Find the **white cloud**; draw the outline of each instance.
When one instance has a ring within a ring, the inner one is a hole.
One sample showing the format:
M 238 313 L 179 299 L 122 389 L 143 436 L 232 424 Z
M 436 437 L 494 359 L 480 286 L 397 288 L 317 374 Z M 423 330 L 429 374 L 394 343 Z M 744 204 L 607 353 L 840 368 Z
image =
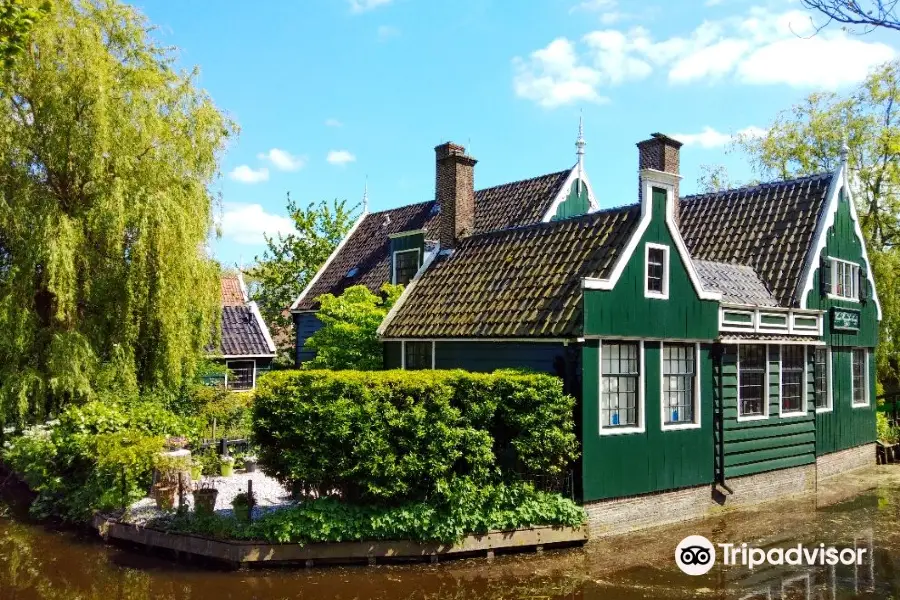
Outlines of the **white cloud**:
M 331 164 L 338 165 L 344 165 L 356 161 L 356 158 L 353 154 L 346 150 L 331 150 L 325 159 Z
M 399 28 L 392 26 L 387 25 L 383 25 L 378 27 L 377 32 L 377 37 L 379 41 L 386 41 L 392 38 L 399 36 L 400 32 Z
M 337 119 L 333 118 L 330 118 L 326 119 L 325 124 L 328 127 L 333 127 L 338 128 L 343 127 L 343 122 Z
M 808 13 L 797 10 L 777 12 L 755 6 L 740 14 L 716 20 L 705 20 L 686 34 L 656 40 L 645 27 L 599 29 L 586 34 L 577 45 L 566 38 L 559 38 L 525 58 L 514 57 L 513 85 L 517 95 L 549 108 L 573 102 L 604 100 L 604 88 L 646 78 L 657 72 L 665 74 L 670 84 L 729 82 L 748 85 L 787 85 L 792 87 L 832 89 L 862 80 L 872 67 L 892 59 L 898 54 L 891 46 L 868 38 L 849 37 L 846 32 L 836 29 L 815 32 Z M 607 24 L 629 16 L 614 14 L 615 0 L 587 0 L 571 10 L 608 10 Z
M 265 167 L 255 170 L 247 165 L 240 165 L 229 173 L 229 177 L 233 180 L 243 183 L 252 184 L 269 180 L 269 170 Z
M 686 146 L 695 146 L 706 149 L 721 147 L 729 143 L 736 135 L 746 135 L 752 137 L 757 137 L 765 134 L 766 130 L 756 126 L 749 126 L 740 130 L 734 135 L 720 132 L 709 126 L 704 126 L 701 132 L 692 134 L 680 133 L 682 134 L 673 134 L 672 137 L 680 141 Z
M 258 159 L 269 161 L 278 169 L 284 171 L 295 171 L 301 169 L 306 163 L 306 157 L 293 155 L 286 151 L 277 148 L 273 148 L 267 152 L 258 154 Z
M 365 12 L 388 4 L 393 0 L 349 0 L 351 12 L 357 14 Z
M 596 88 L 601 79 L 598 71 L 590 67 L 578 64 L 573 44 L 565 38 L 558 38 L 542 49 L 532 52 L 528 59 L 517 57 L 513 59 L 515 73 L 513 83 L 516 95 L 536 102 L 542 106 L 550 108 L 578 101 L 602 102 L 607 100 L 597 93 Z
M 279 234 L 287 234 L 295 231 L 291 220 L 286 217 L 269 213 L 259 204 L 225 203 L 224 210 L 219 222 L 223 237 L 240 244 L 249 245 L 264 244 L 264 233 L 273 237 Z
M 569 11 L 571 13 L 582 11 L 589 12 L 598 12 L 612 10 L 617 6 L 617 0 L 585 0 L 573 6 Z

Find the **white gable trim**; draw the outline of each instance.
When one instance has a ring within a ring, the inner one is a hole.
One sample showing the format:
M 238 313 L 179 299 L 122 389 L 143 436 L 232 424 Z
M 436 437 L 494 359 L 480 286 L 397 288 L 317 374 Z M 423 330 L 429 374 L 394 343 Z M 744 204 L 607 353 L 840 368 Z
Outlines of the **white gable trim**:
M 248 304 L 263 334 L 269 349 L 273 354 L 277 352 L 277 350 L 268 328 L 262 317 L 257 304 L 254 300 L 248 303 Z
M 851 216 L 854 226 L 854 232 L 862 247 L 862 254 L 867 267 L 867 275 L 871 288 L 871 299 L 876 306 L 878 320 L 882 321 L 882 311 L 864 238 L 862 234 L 849 183 L 849 169 L 843 163 L 830 182 L 823 216 L 819 219 L 812 244 L 806 258 L 800 279 L 803 285 L 799 289 L 799 294 L 794 299 L 803 308 L 808 308 L 808 297 L 813 288 L 815 271 L 818 267 L 819 258 L 824 250 L 826 245 L 828 231 L 834 224 L 839 201 L 839 192 L 843 186 L 847 195 Z
M 433 250 L 426 252 L 423 262 L 413 278 L 405 288 L 384 319 L 377 329 L 376 334 L 379 338 L 383 336 L 384 332 L 417 284 L 421 276 L 440 253 L 440 246 L 437 242 Z
M 549 222 L 555 215 L 560 205 L 565 201 L 569 194 L 572 185 L 579 177 L 577 165 L 570 170 L 570 171 L 565 181 L 542 218 L 542 222 Z M 588 214 L 599 210 L 599 205 L 593 192 L 586 170 L 582 170 L 580 178 L 587 188 L 588 192 L 589 205 Z
M 652 201 L 652 187 L 664 188 L 667 192 L 666 213 L 666 224 L 675 246 L 684 264 L 689 277 L 700 299 L 721 301 L 722 296 L 720 292 L 704 290 L 693 262 L 674 219 L 674 206 L 672 201 L 676 184 L 680 176 L 651 169 L 645 169 L 640 172 L 641 184 L 643 188 L 640 221 L 608 279 L 584 278 L 582 284 L 583 289 L 610 290 L 614 288 L 635 251 L 652 219 L 651 205 Z
M 350 229 L 344 238 L 342 239 L 322 266 L 313 277 L 291 306 L 289 310 L 294 311 L 320 277 L 322 273 L 326 270 L 355 232 L 359 226 L 368 215 L 368 211 L 364 211 Z

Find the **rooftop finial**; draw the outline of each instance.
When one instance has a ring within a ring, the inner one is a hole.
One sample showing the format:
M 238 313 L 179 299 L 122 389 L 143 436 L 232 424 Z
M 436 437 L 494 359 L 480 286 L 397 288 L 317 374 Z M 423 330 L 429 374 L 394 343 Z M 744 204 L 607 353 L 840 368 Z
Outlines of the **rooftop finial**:
M 584 148 L 586 144 L 583 133 L 583 115 L 580 111 L 579 119 L 578 136 L 575 143 L 576 147 L 578 184 L 578 192 L 580 195 L 581 189 L 581 182 L 583 175 L 583 170 Z
M 363 207 L 362 205 L 363 214 L 368 214 L 368 190 L 367 175 L 365 179 L 364 192 L 362 201 Z

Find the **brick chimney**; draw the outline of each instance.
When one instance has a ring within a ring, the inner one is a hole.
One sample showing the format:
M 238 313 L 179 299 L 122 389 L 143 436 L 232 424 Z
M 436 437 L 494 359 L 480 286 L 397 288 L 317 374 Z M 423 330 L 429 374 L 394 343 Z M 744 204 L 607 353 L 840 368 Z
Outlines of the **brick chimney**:
M 674 205 L 673 210 L 676 223 L 679 222 L 680 205 L 679 198 L 679 181 L 681 177 L 679 173 L 680 151 L 682 143 L 661 133 L 653 133 L 649 139 L 636 143 L 639 150 L 639 200 L 643 201 L 644 180 L 656 184 L 663 184 L 662 187 L 672 188 Z M 669 176 L 659 175 L 657 173 L 669 174 Z
M 436 161 L 436 185 L 435 198 L 440 210 L 439 242 L 442 249 L 455 247 L 458 239 L 471 235 L 474 228 L 475 206 L 474 179 L 474 167 L 477 161 L 473 158 L 466 155 L 464 146 L 449 142 L 435 147 Z

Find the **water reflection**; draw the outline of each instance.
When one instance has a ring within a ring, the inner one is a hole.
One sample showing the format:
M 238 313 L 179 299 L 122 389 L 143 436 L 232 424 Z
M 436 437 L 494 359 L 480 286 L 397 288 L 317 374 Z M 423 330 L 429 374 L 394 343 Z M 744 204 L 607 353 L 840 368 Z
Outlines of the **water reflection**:
M 239 572 L 217 572 L 176 565 L 168 561 L 98 544 L 94 539 L 0 519 L 0 599 L 5 600 L 249 600 L 325 599 L 476 600 L 526 599 L 619 600 L 642 598 L 710 598 L 729 600 L 883 598 L 900 597 L 900 575 L 896 558 L 900 543 L 900 486 L 865 494 L 830 508 L 817 510 L 814 504 L 799 502 L 782 511 L 765 510 L 596 542 L 581 550 L 549 552 L 539 556 L 498 557 L 492 564 L 481 559 L 440 564 L 299 570 L 259 570 Z M 823 544 L 866 549 L 863 565 L 812 567 L 746 567 L 717 565 L 707 576 L 692 578 L 681 573 L 673 563 L 674 546 L 687 534 L 703 534 L 718 544 L 747 542 L 765 548 Z

